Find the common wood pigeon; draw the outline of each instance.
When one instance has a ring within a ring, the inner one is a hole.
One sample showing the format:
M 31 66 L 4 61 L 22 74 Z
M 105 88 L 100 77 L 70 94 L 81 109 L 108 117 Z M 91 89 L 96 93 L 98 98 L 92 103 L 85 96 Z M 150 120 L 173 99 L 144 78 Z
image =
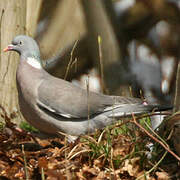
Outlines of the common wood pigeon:
M 20 55 L 20 61 L 17 70 L 16 77 L 20 110 L 27 121 L 42 132 L 49 134 L 57 134 L 61 132 L 71 135 L 76 136 L 93 132 L 95 129 L 99 129 L 111 124 L 123 116 L 131 115 L 131 113 L 137 114 L 151 111 L 155 108 L 161 107 L 157 105 L 145 105 L 141 99 L 117 96 L 110 96 L 88 91 L 78 87 L 67 81 L 54 77 L 45 71 L 42 67 L 39 48 L 35 40 L 30 37 L 23 35 L 19 35 L 14 38 L 12 42 L 4 51 L 17 51 Z

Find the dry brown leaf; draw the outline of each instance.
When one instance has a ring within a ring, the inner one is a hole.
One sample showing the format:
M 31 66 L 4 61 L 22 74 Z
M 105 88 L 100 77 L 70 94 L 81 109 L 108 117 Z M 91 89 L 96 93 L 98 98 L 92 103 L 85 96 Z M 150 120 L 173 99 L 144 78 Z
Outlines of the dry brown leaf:
M 137 176 L 139 172 L 140 166 L 139 168 L 138 160 L 139 162 L 139 157 L 135 157 L 137 158 L 130 159 L 126 159 L 123 167 L 121 168 L 120 169 L 120 173 L 129 172 L 127 173 L 131 176 L 137 177 Z
M 94 162 L 93 166 L 100 169 L 104 166 L 103 162 L 99 159 L 95 159 Z
M 170 179 L 169 175 L 165 172 L 156 172 L 157 178 L 159 180 L 170 180 Z
M 52 155 L 52 157 L 55 157 L 60 156 L 60 155 L 62 151 L 62 150 L 57 147 L 53 148 L 52 149 L 51 147 L 50 152 L 54 153 Z
M 140 171 L 142 172 L 138 173 L 136 177 L 140 179 L 139 180 L 157 180 L 153 177 L 150 177 L 149 173 L 148 175 L 147 173 L 145 177 L 144 174 L 145 176 L 145 171 Z M 142 178 L 140 178 L 140 177 L 141 177 Z
M 99 171 L 97 170 L 99 169 L 93 168 L 88 167 L 90 166 L 84 165 L 82 169 L 82 172 L 85 173 L 87 172 L 93 175 L 98 175 Z
M 83 175 L 82 171 L 77 172 L 76 174 L 79 179 L 80 180 L 86 180 L 86 179 Z
M 50 160 L 49 158 L 48 165 L 48 169 L 54 169 L 59 163 L 57 159 L 53 158 L 51 158 Z
M 25 177 L 25 173 L 24 169 L 21 168 L 14 176 L 15 178 L 24 179 Z
M 100 171 L 102 172 L 99 172 L 98 176 L 95 178 L 93 179 L 96 180 L 102 180 L 106 178 L 104 177 L 107 177 L 105 172 L 104 171 Z
M 127 150 L 129 153 L 129 147 L 125 146 L 120 146 L 122 147 L 115 147 L 113 151 L 113 154 L 115 157 L 119 155 L 121 156 L 125 156 L 127 154 Z
M 38 160 L 38 165 L 40 168 L 41 170 L 41 168 L 46 169 L 47 169 L 48 165 L 48 161 L 46 157 L 40 157 Z

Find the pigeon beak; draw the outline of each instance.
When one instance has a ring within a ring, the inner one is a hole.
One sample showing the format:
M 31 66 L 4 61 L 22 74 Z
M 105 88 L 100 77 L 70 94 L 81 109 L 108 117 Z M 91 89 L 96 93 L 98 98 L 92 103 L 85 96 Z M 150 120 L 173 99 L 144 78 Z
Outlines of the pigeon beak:
M 14 49 L 12 48 L 14 47 L 11 43 L 10 45 L 7 45 L 9 46 L 2 51 L 4 52 L 6 52 Z

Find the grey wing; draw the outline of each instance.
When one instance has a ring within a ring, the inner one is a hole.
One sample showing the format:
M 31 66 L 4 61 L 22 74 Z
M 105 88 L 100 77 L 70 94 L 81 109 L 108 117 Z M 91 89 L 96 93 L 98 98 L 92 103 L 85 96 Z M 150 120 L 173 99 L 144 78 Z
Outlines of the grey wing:
M 114 99 L 114 103 L 117 104 L 143 104 L 143 101 L 139 98 L 130 97 L 116 96 L 110 96 Z
M 44 103 L 39 100 L 37 100 L 37 104 L 40 109 L 46 111 L 44 112 L 49 113 L 49 111 L 52 115 L 52 113 L 56 116 L 57 115 L 61 116 L 65 118 L 81 118 L 72 114 L 69 114 L 65 112 L 61 109 L 57 110 L 56 109 L 52 107 L 47 104 Z
M 87 95 L 87 91 L 72 84 L 72 83 L 56 78 L 52 76 L 48 75 L 45 80 L 43 80 L 38 89 L 37 105 L 43 110 L 47 112 L 47 111 L 53 113 L 53 114 L 62 116 L 65 118 L 87 118 L 88 116 L 92 116 L 106 111 L 111 111 L 116 108 L 120 109 L 127 105 L 142 104 L 142 100 L 135 98 L 130 98 L 118 96 L 109 96 L 97 93 L 91 92 L 90 91 Z
M 52 75 L 50 80 L 44 80 L 40 85 L 38 89 L 37 105 L 44 111 L 48 111 L 57 115 L 63 116 L 65 118 L 86 118 L 93 115 L 103 112 L 105 108 L 112 105 L 113 103 L 113 98 L 104 95 L 91 92 L 89 94 L 89 100 L 87 95 L 87 91 L 76 86 L 71 83 L 68 82 L 61 79 L 56 78 L 52 78 Z

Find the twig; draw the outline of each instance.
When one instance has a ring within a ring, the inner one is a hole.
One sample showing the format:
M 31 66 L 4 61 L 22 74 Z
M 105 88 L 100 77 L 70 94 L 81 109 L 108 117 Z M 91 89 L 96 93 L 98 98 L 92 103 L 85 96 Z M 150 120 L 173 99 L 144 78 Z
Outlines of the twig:
M 70 157 L 69 156 L 69 160 L 73 159 L 75 157 L 80 154 L 88 152 L 88 153 L 93 151 L 91 150 L 84 149 L 84 150 L 79 151 L 74 154 Z
M 42 166 L 41 171 L 41 179 L 44 180 L 45 180 L 44 169 Z
M 79 144 L 78 144 L 72 148 L 67 157 L 69 159 L 72 155 L 75 150 L 79 147 Z
M 98 35 L 98 46 L 99 54 L 100 66 L 101 80 L 102 92 L 105 92 L 106 91 L 104 81 L 104 70 L 103 66 L 102 53 L 102 41 L 101 36 Z
M 75 60 L 71 63 L 71 69 L 74 65 L 75 66 L 74 70 L 75 68 L 75 74 L 77 71 L 77 60 L 78 60 L 76 56 Z
M 144 121 L 145 124 L 152 133 L 158 138 L 169 148 L 169 145 L 156 133 L 155 132 L 148 124 L 148 123 Z
M 142 119 L 142 118 L 154 116 L 159 115 L 170 115 L 173 113 L 167 112 L 162 112 L 164 113 L 160 112 L 151 112 L 153 113 L 144 114 L 137 117 L 136 116 L 136 120 Z
M 27 166 L 27 162 L 24 150 L 24 145 L 22 145 L 22 150 L 24 161 L 25 172 L 26 180 L 29 180 L 29 176 Z
M 136 120 L 138 120 L 144 118 L 153 116 L 158 115 L 168 115 L 172 114 L 168 112 L 160 113 L 162 112 L 158 113 L 152 113 L 141 115 L 137 117 L 136 116 Z M 116 124 L 108 128 L 112 129 L 116 127 L 118 127 L 123 126 L 123 125 L 128 123 L 132 121 L 133 120 L 130 119 L 126 120 L 120 123 L 114 123 Z
M 129 86 L 129 89 L 131 97 L 133 97 L 133 95 L 132 86 Z
M 67 67 L 64 79 L 67 79 L 67 77 L 71 64 L 73 60 L 73 54 L 78 42 L 78 40 L 76 40 L 71 52 L 70 56 L 70 60 Z
M 87 140 L 92 142 L 96 144 L 98 144 L 98 143 L 94 138 L 89 135 L 83 135 L 82 137 L 86 138 Z
M 144 98 L 142 89 L 139 90 L 139 91 L 141 99 L 145 100 L 144 99 L 146 98 Z
M 97 144 L 99 145 L 105 132 L 106 132 L 106 129 L 104 129 L 101 133 L 98 139 Z
M 86 82 L 87 90 L 87 106 L 88 112 L 87 116 L 88 120 L 88 135 L 89 133 L 89 125 L 90 121 L 89 123 L 90 117 L 90 107 L 89 94 L 89 76 L 88 74 Z
M 112 146 L 111 147 L 111 153 L 110 160 L 112 171 L 115 172 L 115 170 L 113 160 L 113 154 L 114 150 Z
M 158 139 L 153 136 L 143 127 L 137 122 L 135 117 L 133 113 L 132 112 L 133 121 L 132 122 L 142 130 L 152 139 L 157 142 L 163 147 L 164 147 L 165 151 L 166 150 L 172 155 L 179 161 L 180 161 L 180 157 L 174 153 L 174 152 L 169 149 L 169 147 L 166 147 L 168 146 L 163 143 Z

